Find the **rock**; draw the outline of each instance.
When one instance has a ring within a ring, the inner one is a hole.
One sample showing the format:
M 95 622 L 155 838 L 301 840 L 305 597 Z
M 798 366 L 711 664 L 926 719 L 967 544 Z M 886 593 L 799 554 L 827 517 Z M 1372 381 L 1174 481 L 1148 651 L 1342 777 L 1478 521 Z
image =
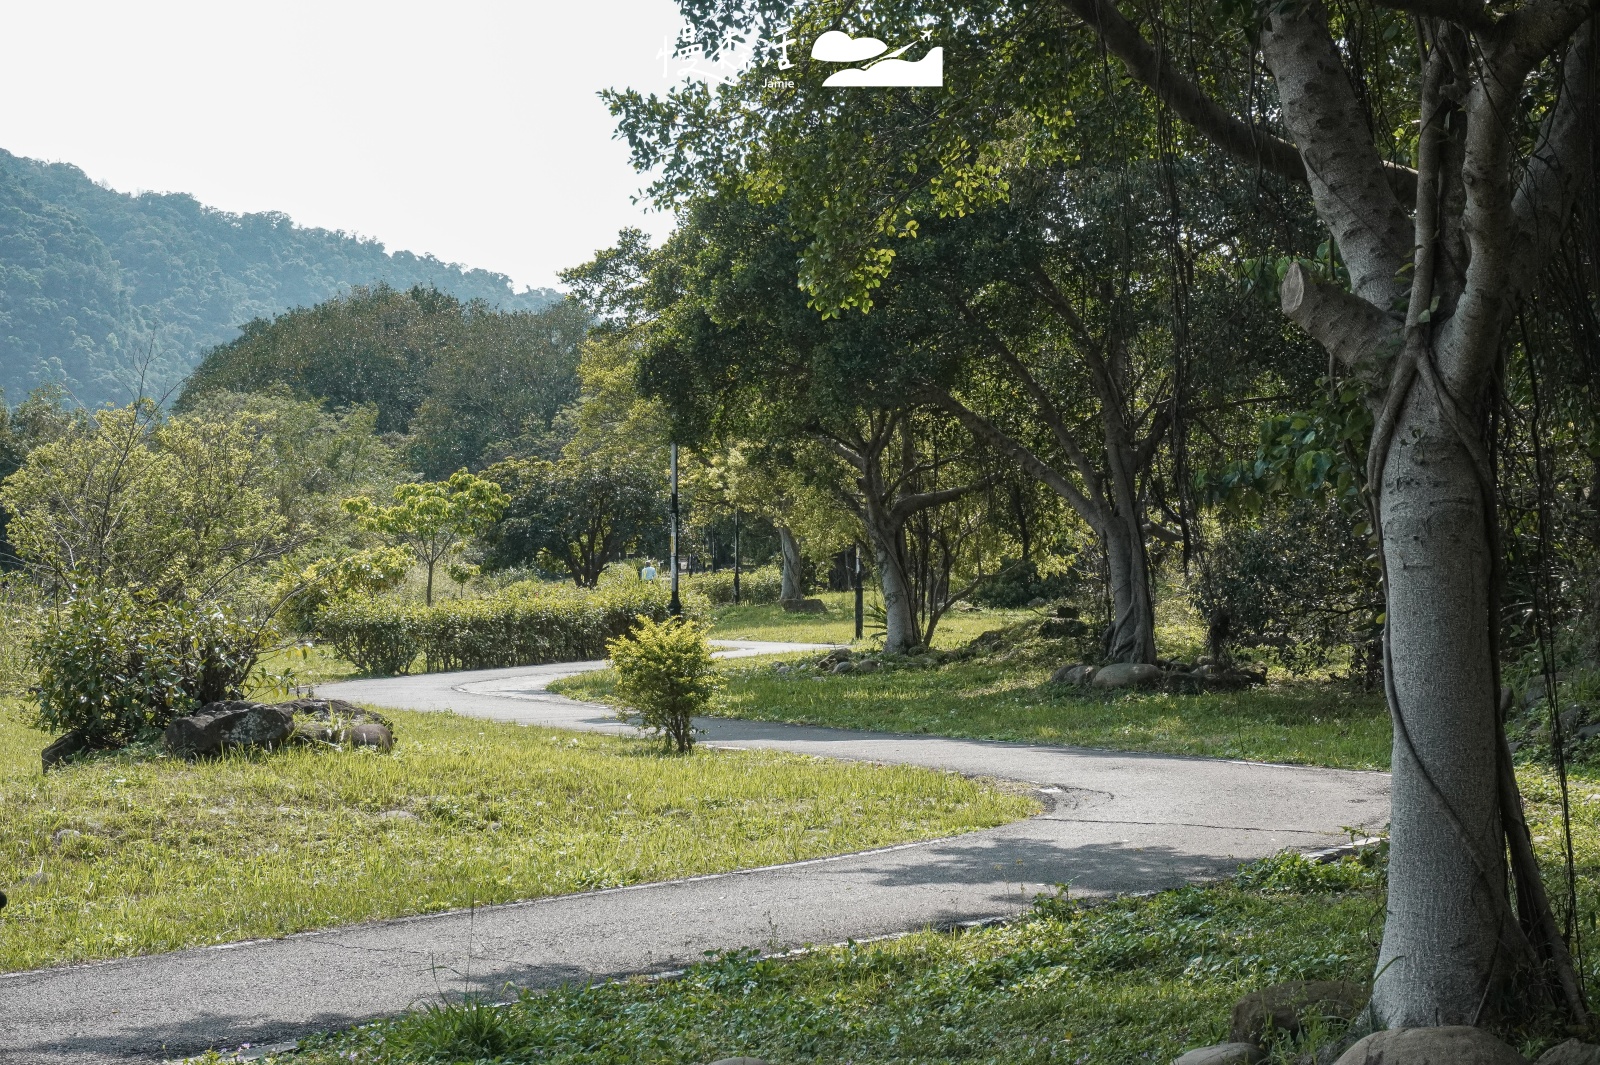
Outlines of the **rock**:
M 1583 1043 L 1574 1038 L 1569 1040 L 1547 1051 L 1536 1060 L 1535 1065 L 1600 1065 L 1600 1046 Z
M 1149 685 L 1159 682 L 1163 676 L 1162 671 L 1156 666 L 1143 663 L 1114 663 L 1101 667 L 1095 671 L 1091 682 L 1094 688 L 1108 690 Z
M 378 820 L 415 822 L 420 821 L 419 817 L 410 811 L 398 809 L 392 809 L 379 812 L 376 816 Z
M 1069 664 L 1058 668 L 1052 675 L 1048 683 L 1062 685 L 1086 686 L 1092 678 L 1096 670 L 1095 666 L 1083 664 Z
M 1029 608 L 1036 609 L 1042 608 L 1048 605 L 1048 600 L 1041 597 L 1036 597 L 1028 601 L 1027 605 Z
M 62 828 L 52 834 L 52 840 L 55 845 L 59 847 L 71 840 L 81 837 L 82 833 L 77 830 L 69 828 Z
M 293 712 L 281 706 L 265 705 L 253 705 L 224 729 L 223 742 L 226 747 L 269 748 L 283 745 L 293 732 L 294 722 Z
M 1306 1019 L 1313 1015 L 1345 1022 L 1353 1020 L 1366 1004 L 1370 995 L 1362 986 L 1342 981 L 1292 981 L 1271 986 L 1243 997 L 1233 1008 L 1229 1038 L 1237 1042 L 1266 1043 L 1270 1029 L 1296 1036 L 1302 1032 Z
M 1570 706 L 1559 715 L 1560 729 L 1565 736 L 1572 736 L 1582 723 L 1582 708 L 1576 704 Z
M 386 753 L 394 746 L 392 732 L 387 726 L 375 723 L 361 723 L 351 727 L 349 731 L 349 742 L 352 747 L 370 747 Z
M 240 722 L 255 704 L 241 701 L 209 703 L 196 713 L 175 718 L 166 728 L 163 739 L 168 750 L 190 757 L 221 754 L 229 728 Z
M 1577 739 L 1581 741 L 1590 739 L 1600 734 L 1600 723 L 1584 725 L 1576 731 L 1575 735 Z
M 791 672 L 791 667 L 788 663 L 780 663 L 775 664 L 773 672 L 778 676 L 786 675 Z
M 361 708 L 344 700 L 334 699 L 329 700 L 305 698 L 275 705 L 288 710 L 295 716 L 309 718 L 320 723 L 342 723 L 349 724 L 372 723 L 381 724 L 393 729 L 392 722 L 382 714 Z
M 1231 1042 L 1187 1051 L 1173 1061 L 1173 1065 L 1253 1065 L 1266 1059 L 1266 1054 L 1253 1044 L 1246 1042 Z
M 871 673 L 880 670 L 880 663 L 872 659 L 862 659 L 854 663 L 856 672 L 863 673 Z
M 855 663 L 848 661 L 839 661 L 834 664 L 830 672 L 834 674 L 846 674 L 854 672 L 857 669 Z
M 805 598 L 801 599 L 779 600 L 784 612 L 810 614 L 822 614 L 827 612 L 826 604 L 820 599 L 816 598 Z
M 1393 1029 L 1372 1034 L 1358 1041 L 1338 1059 L 1336 1065 L 1528 1065 L 1525 1058 L 1484 1030 L 1465 1026 Z
M 90 749 L 90 744 L 87 738 L 76 732 L 68 732 L 42 750 L 41 755 L 42 771 L 47 773 L 52 767 L 63 763 Z

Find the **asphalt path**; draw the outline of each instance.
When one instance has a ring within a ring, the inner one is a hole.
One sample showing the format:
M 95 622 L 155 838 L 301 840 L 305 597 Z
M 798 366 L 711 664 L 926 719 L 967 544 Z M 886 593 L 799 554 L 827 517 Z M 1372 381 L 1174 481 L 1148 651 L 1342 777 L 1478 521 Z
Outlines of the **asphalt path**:
M 277 1043 L 471 992 L 499 997 L 510 987 L 534 987 L 677 969 L 716 949 L 753 948 L 773 951 L 1012 915 L 1059 883 L 1079 897 L 1156 890 L 1227 873 L 1239 863 L 1290 848 L 1308 850 L 1345 842 L 1348 829 L 1373 833 L 1388 820 L 1388 776 L 1383 774 L 1048 746 L 873 733 L 705 718 L 701 742 L 720 747 L 767 748 L 817 756 L 914 765 L 1023 782 L 1035 789 L 1045 809 L 1039 816 L 992 830 L 821 860 L 427 916 L 91 965 L 0 976 L 0 1061 L 8 1065 L 167 1060 L 206 1049 Z M 608 709 L 548 693 L 551 681 L 605 665 L 590 662 L 323 684 L 317 694 L 392 708 L 438 711 L 561 729 L 631 733 Z M 724 658 L 805 650 L 812 644 L 725 644 Z

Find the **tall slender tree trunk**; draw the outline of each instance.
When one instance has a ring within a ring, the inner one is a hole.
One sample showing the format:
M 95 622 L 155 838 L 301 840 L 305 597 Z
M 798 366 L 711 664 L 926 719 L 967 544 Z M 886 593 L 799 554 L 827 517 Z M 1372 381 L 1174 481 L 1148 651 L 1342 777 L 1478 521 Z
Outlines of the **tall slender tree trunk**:
M 791 529 L 785 525 L 779 523 L 776 527 L 779 536 L 782 562 L 782 572 L 780 600 L 797 600 L 805 596 L 802 584 L 803 570 L 803 561 L 799 540 Z
M 1387 671 L 1394 728 L 1389 902 L 1374 992 L 1375 1017 L 1386 1027 L 1475 1024 L 1495 988 L 1527 954 L 1507 897 L 1501 808 L 1496 783 L 1498 739 L 1490 625 L 1491 558 L 1484 496 L 1470 455 L 1423 386 L 1417 385 L 1397 428 L 1382 480 L 1380 514 L 1387 581 Z

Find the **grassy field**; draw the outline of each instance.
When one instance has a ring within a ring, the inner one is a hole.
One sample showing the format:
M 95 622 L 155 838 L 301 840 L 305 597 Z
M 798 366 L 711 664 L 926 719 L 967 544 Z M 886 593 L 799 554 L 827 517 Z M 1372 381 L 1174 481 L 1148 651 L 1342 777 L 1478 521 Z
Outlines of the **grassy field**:
M 854 639 L 854 597 L 852 592 L 824 592 L 814 595 L 825 603 L 829 612 L 822 615 L 790 614 L 775 605 L 726 606 L 714 608 L 712 638 L 819 643 L 851 644 Z M 1026 617 L 1035 616 L 1036 612 L 1025 610 L 986 610 L 969 612 L 952 611 L 942 618 L 935 632 L 934 647 L 945 648 L 960 646 L 986 630 Z M 873 644 L 870 613 L 866 622 L 865 645 Z
M 1249 691 L 1188 696 L 1159 693 L 1094 694 L 1045 685 L 1048 668 L 989 662 L 953 662 L 927 669 L 900 669 L 865 675 L 773 674 L 772 659 L 736 660 L 723 667 L 728 686 L 715 713 L 723 716 L 860 729 L 1161 752 L 1362 769 L 1388 768 L 1391 726 L 1381 695 L 1353 692 L 1333 683 L 1282 681 Z M 608 670 L 560 680 L 553 688 L 579 699 L 607 701 L 615 680 Z
M 40 775 L 38 752 L 51 738 L 22 724 L 20 703 L 0 703 L 0 874 L 12 904 L 0 914 L 0 971 L 161 951 L 391 917 L 789 861 L 996 826 L 1033 811 L 1030 798 L 949 774 L 760 752 L 698 751 L 687 757 L 666 756 L 642 740 L 563 733 L 436 714 L 394 713 L 399 741 L 394 753 L 300 749 L 193 764 L 139 749 Z

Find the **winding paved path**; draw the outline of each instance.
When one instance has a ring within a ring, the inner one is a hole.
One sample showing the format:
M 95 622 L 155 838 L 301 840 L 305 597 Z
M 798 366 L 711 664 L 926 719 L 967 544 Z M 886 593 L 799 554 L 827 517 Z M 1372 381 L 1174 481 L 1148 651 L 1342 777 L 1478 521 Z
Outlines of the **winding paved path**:
M 9 1065 L 158 1060 L 209 1048 L 284 1041 L 306 1032 L 347 1025 L 465 990 L 497 994 L 508 984 L 531 986 L 677 968 L 716 948 L 782 949 L 1018 913 L 1036 893 L 1067 882 L 1076 896 L 1158 889 L 1227 872 L 1239 862 L 1289 848 L 1310 849 L 1345 841 L 1344 826 L 1372 831 L 1388 821 L 1387 775 L 1021 744 L 879 734 L 712 719 L 701 722 L 705 743 L 917 765 L 1029 782 L 1048 806 L 1036 818 L 969 835 L 802 863 L 443 914 L 94 965 L 0 976 L 0 1061 Z M 349 682 L 322 686 L 318 694 L 392 707 L 433 710 L 567 729 L 627 731 L 606 709 L 545 692 L 552 680 L 604 665 L 592 662 Z M 725 657 L 803 649 L 807 646 L 740 643 Z

